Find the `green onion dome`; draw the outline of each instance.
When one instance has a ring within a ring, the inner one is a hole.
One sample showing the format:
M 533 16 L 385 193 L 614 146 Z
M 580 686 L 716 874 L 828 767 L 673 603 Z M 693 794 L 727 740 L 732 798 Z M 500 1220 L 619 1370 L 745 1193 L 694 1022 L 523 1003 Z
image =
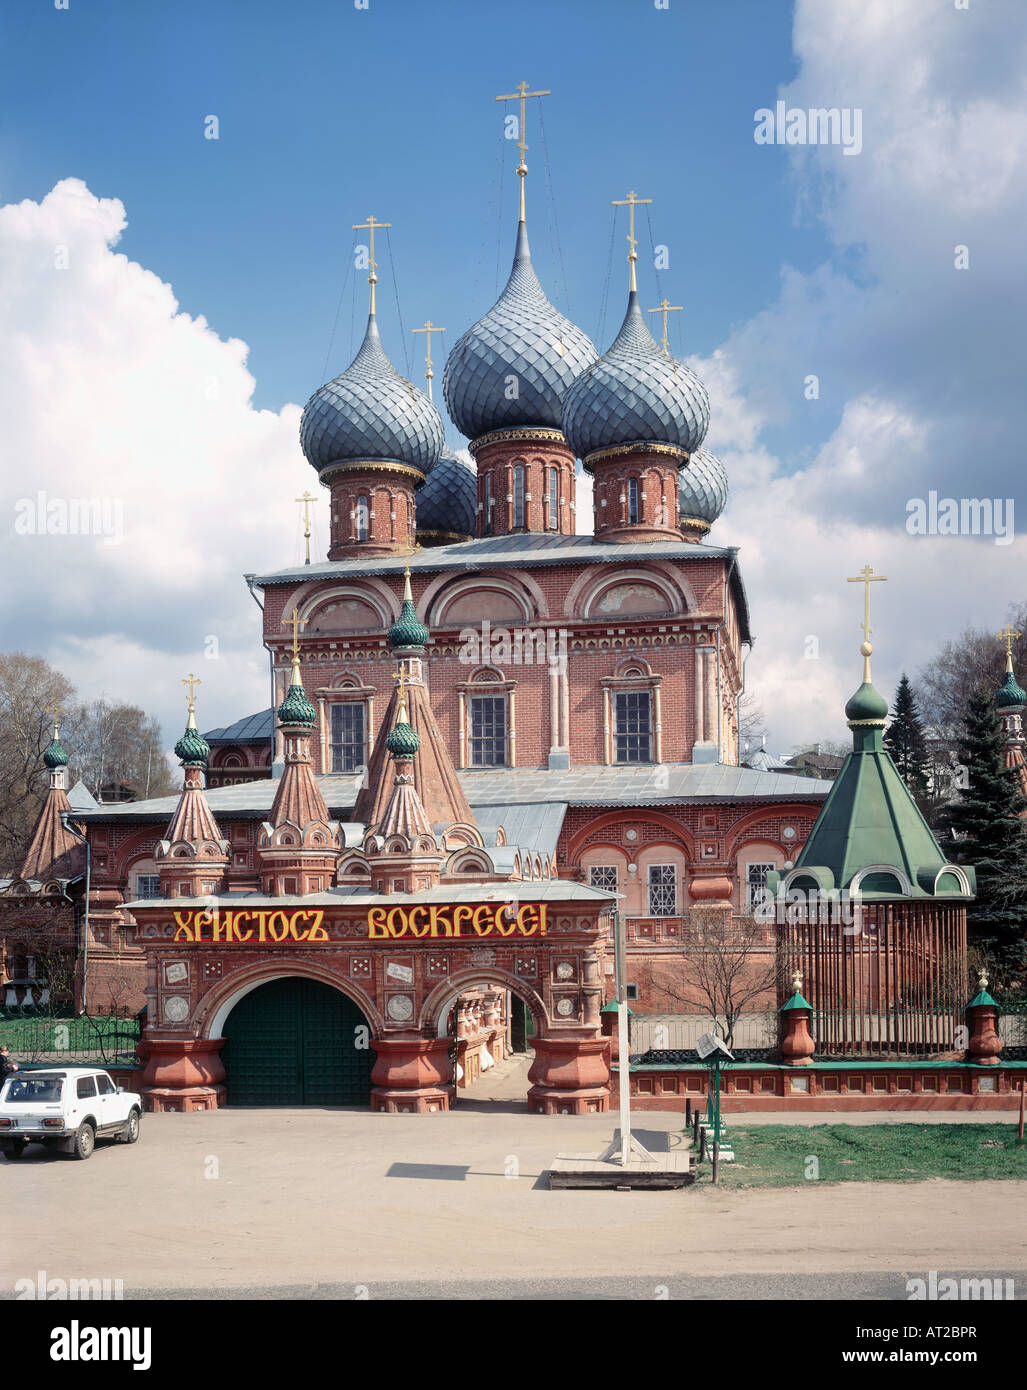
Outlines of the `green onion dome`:
M 405 711 L 401 709 L 399 719 L 386 738 L 386 746 L 389 752 L 395 757 L 411 757 L 419 751 L 420 741 L 419 736 L 406 720 Z
M 394 650 L 398 648 L 423 648 L 429 640 L 430 635 L 428 627 L 417 616 L 411 596 L 404 596 L 400 616 L 388 631 L 388 640 L 390 647 Z
M 67 766 L 69 759 L 55 732 L 51 742 L 44 751 L 42 755 L 42 760 L 45 766 L 52 771 Z
M 298 674 L 294 663 L 294 678 L 283 702 L 278 709 L 278 722 L 283 725 L 314 726 L 316 719 L 316 710 L 305 694 L 305 690 L 297 678 Z
M 210 755 L 210 746 L 197 729 L 194 723 L 190 722 L 183 735 L 175 745 L 174 752 L 184 766 L 205 765 Z
M 1001 709 L 1006 709 L 1022 707 L 1027 701 L 1027 693 L 1017 682 L 1010 664 L 1007 668 L 1007 673 L 1003 684 L 996 693 L 995 700 L 996 706 Z
M 870 682 L 865 681 L 849 700 L 845 707 L 846 720 L 850 723 L 865 723 L 870 722 L 884 724 L 888 713 L 888 703 Z

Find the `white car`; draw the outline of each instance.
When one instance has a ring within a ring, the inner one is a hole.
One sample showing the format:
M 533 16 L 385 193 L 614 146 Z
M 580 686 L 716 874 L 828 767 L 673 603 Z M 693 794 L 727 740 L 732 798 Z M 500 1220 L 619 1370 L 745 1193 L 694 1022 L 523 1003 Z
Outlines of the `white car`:
M 139 1139 L 142 1104 L 141 1096 L 116 1086 L 106 1071 L 89 1067 L 74 1067 L 20 1072 L 7 1078 L 0 1093 L 0 1150 L 8 1160 L 21 1158 L 28 1142 L 35 1142 L 73 1154 L 78 1160 L 90 1158 L 97 1138 L 114 1136 L 131 1145 Z

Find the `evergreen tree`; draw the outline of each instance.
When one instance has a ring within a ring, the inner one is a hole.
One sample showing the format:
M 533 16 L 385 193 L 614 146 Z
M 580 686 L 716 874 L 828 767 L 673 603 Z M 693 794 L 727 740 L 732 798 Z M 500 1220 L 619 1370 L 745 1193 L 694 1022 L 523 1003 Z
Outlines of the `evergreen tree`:
M 994 962 L 1000 987 L 1010 988 L 1022 984 L 1027 958 L 1027 825 L 1022 818 L 1027 803 L 1011 771 L 1004 766 L 1002 732 L 989 695 L 979 690 L 968 698 L 959 753 L 968 773 L 967 785 L 951 812 L 951 824 L 959 843 L 960 857 L 976 868 L 978 894 L 968 910 L 968 929 L 971 943 L 984 947 Z
M 903 673 L 896 692 L 892 719 L 884 735 L 883 742 L 907 786 L 922 808 L 928 791 L 930 761 L 916 697 L 907 676 Z

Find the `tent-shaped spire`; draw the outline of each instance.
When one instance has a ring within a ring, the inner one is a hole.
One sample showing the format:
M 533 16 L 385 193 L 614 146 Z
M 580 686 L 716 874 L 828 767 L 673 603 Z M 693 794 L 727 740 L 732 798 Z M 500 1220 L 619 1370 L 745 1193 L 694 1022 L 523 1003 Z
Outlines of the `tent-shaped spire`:
M 197 727 L 195 717 L 194 686 L 200 682 L 191 674 L 184 683 L 189 685 L 188 711 L 186 727 L 174 750 L 183 767 L 184 779 L 182 792 L 163 839 L 157 845 L 155 856 L 164 897 L 192 896 L 217 892 L 228 864 L 229 846 L 218 825 L 204 794 L 204 773 L 210 753 L 209 746 Z
M 59 741 L 59 723 L 55 712 L 52 741 L 43 753 L 43 761 L 50 775 L 50 788 L 20 870 L 20 877 L 27 880 L 69 879 L 83 872 L 85 865 L 85 848 L 82 842 L 64 826 L 62 816 L 71 810 L 66 789 L 68 756 Z

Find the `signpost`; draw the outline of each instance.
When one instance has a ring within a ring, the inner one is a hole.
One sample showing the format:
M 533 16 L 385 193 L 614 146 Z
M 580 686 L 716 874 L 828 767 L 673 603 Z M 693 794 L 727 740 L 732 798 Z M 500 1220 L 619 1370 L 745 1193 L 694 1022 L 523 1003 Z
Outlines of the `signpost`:
M 712 1079 L 708 1099 L 706 1128 L 710 1131 L 713 1161 L 713 1180 L 716 1181 L 718 1160 L 730 1161 L 734 1159 L 732 1147 L 722 1143 L 720 1096 L 720 1067 L 723 1060 L 733 1060 L 732 1054 L 715 1031 L 701 1035 L 697 1042 L 697 1055 L 701 1061 L 710 1060 Z
M 622 1167 L 628 1167 L 632 1153 L 642 1162 L 653 1161 L 653 1157 L 631 1133 L 630 1096 L 630 1048 L 627 999 L 626 994 L 626 933 L 624 917 L 618 910 L 615 914 L 615 975 L 617 1002 L 618 1066 L 618 1080 L 620 1123 L 619 1141 L 616 1135 L 600 1157 L 605 1160 L 619 1161 Z

